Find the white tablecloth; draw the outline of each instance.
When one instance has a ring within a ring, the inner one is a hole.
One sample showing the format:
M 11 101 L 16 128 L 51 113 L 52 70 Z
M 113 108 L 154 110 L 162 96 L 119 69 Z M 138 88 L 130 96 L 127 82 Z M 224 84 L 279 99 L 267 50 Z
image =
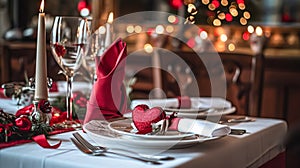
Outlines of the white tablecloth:
M 76 168 L 110 167 L 151 168 L 156 167 L 160 168 L 165 167 L 196 167 L 211 168 L 228 167 L 232 168 L 251 167 L 257 167 L 273 158 L 284 150 L 282 144 L 287 128 L 286 122 L 280 120 L 259 118 L 254 122 L 240 123 L 230 127 L 233 128 L 246 129 L 248 134 L 240 135 L 230 135 L 216 140 L 205 142 L 188 148 L 169 150 L 161 154 L 174 156 L 177 159 L 170 161 L 163 161 L 163 165 L 154 166 L 130 159 L 113 156 L 91 156 L 81 152 L 70 142 L 71 132 L 56 135 L 51 137 L 53 139 L 60 139 L 64 141 L 58 149 L 44 149 L 33 142 L 0 150 L 0 168 Z M 90 137 L 81 131 L 79 131 L 82 135 L 91 140 Z M 58 141 L 51 141 L 50 142 L 55 143 Z

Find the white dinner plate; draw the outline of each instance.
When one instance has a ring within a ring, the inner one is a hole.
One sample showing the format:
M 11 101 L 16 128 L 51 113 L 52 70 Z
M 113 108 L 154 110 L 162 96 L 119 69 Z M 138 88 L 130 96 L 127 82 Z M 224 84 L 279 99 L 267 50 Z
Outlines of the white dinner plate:
M 108 129 L 108 123 L 107 121 L 97 120 L 93 120 L 83 125 L 83 128 L 88 135 L 92 139 L 97 143 L 102 145 L 106 145 L 108 147 L 116 147 L 126 148 L 130 147 L 136 149 L 149 149 L 146 151 L 155 150 L 159 150 L 161 151 L 171 149 L 183 148 L 198 144 L 207 141 L 219 138 L 217 137 L 212 137 L 192 136 L 186 137 L 178 140 L 170 139 L 158 139 L 152 140 L 154 139 L 131 138 L 131 136 L 125 136 L 115 132 Z
M 189 137 L 194 135 L 195 134 L 187 133 L 183 133 L 176 131 L 165 131 L 167 132 L 163 135 L 159 135 L 141 134 L 137 134 L 137 130 L 134 129 L 131 124 L 132 122 L 132 120 L 128 119 L 124 120 L 120 120 L 112 122 L 108 124 L 108 128 L 112 131 L 122 135 L 134 137 L 132 138 L 136 138 L 148 139 L 155 140 L 179 140 L 183 138 Z
M 175 112 L 178 117 L 191 118 L 207 117 L 210 116 L 218 116 L 227 115 L 235 112 L 236 110 L 235 106 L 230 108 L 220 109 L 209 109 L 205 111 L 198 112 L 198 111 L 191 112 L 179 111 L 175 111 Z M 167 116 L 168 115 L 170 115 L 174 112 L 166 111 Z
M 169 115 L 173 114 L 173 112 L 175 112 L 177 117 L 190 118 L 201 118 L 211 116 L 219 116 L 231 114 L 235 112 L 236 111 L 236 107 L 229 107 L 231 108 L 219 109 L 209 109 L 205 111 L 198 112 L 197 110 L 192 110 L 188 112 L 182 111 L 179 109 L 178 109 L 174 111 L 165 110 L 166 114 Z M 132 118 L 132 113 L 130 112 L 131 113 L 125 113 L 123 117 Z

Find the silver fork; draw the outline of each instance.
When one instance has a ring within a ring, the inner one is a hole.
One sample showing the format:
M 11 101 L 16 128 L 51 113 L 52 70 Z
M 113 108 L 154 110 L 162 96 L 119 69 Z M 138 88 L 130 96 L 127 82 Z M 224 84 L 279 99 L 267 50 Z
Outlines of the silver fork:
M 154 165 L 158 165 L 163 164 L 159 162 L 154 160 L 141 158 L 136 157 L 128 155 L 122 153 L 118 153 L 109 151 L 101 150 L 92 150 L 88 148 L 82 144 L 78 141 L 73 138 L 71 138 L 71 140 L 76 147 L 81 151 L 84 153 L 89 154 L 91 154 L 95 156 L 105 156 L 105 153 L 108 153 L 117 155 L 130 158 L 133 159 L 147 163 L 154 164 Z
M 76 139 L 79 142 L 83 145 L 90 149 L 94 151 L 98 150 L 103 151 L 108 151 L 112 150 L 117 151 L 121 151 L 134 154 L 140 157 L 141 158 L 148 159 L 156 161 L 163 160 L 161 161 L 173 160 L 176 158 L 169 156 L 153 156 L 142 154 L 129 150 L 118 148 L 109 148 L 101 146 L 95 146 L 90 143 L 86 140 L 78 133 L 76 132 L 77 133 L 73 133 L 73 135 Z

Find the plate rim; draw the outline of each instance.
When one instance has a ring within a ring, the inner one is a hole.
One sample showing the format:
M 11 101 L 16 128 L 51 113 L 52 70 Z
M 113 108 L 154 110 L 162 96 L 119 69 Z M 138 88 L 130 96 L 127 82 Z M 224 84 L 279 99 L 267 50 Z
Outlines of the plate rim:
M 142 149 L 160 149 L 163 147 L 170 146 L 169 150 L 170 149 L 174 149 L 187 147 L 202 143 L 208 141 L 214 140 L 219 138 L 221 137 L 215 137 L 203 138 L 196 136 L 195 135 L 193 139 L 182 139 L 176 140 L 172 139 L 170 140 L 162 139 L 158 140 L 148 139 L 128 138 L 126 138 L 126 136 L 119 135 L 119 136 L 112 137 L 106 136 L 102 134 L 98 134 L 94 131 L 87 128 L 87 125 L 91 124 L 91 122 L 96 122 L 99 120 L 92 120 L 87 123 L 83 125 L 83 128 L 86 132 L 88 136 L 93 136 L 91 137 L 96 143 L 100 143 L 95 140 L 95 138 L 99 138 L 106 141 L 111 141 L 115 143 L 119 143 L 123 145 L 128 147 L 129 146 L 134 147 L 132 146 Z

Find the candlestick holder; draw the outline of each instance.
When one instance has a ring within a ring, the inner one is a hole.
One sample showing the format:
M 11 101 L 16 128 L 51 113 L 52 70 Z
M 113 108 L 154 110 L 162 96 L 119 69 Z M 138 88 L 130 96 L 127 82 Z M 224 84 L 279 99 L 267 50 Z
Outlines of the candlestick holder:
M 32 121 L 36 123 L 43 123 L 49 125 L 52 117 L 51 110 L 52 108 L 49 101 L 47 100 L 35 100 L 33 101 L 34 109 L 31 115 L 32 117 Z
M 43 123 L 49 125 L 52 117 L 51 110 L 52 108 L 50 102 L 46 99 L 36 99 L 36 97 L 33 101 L 34 109 L 31 115 L 32 116 L 32 120 L 37 123 Z M 30 78 L 29 82 L 29 86 L 33 89 L 35 90 L 35 78 Z M 47 78 L 47 87 L 50 88 L 52 87 L 53 81 L 51 78 Z

